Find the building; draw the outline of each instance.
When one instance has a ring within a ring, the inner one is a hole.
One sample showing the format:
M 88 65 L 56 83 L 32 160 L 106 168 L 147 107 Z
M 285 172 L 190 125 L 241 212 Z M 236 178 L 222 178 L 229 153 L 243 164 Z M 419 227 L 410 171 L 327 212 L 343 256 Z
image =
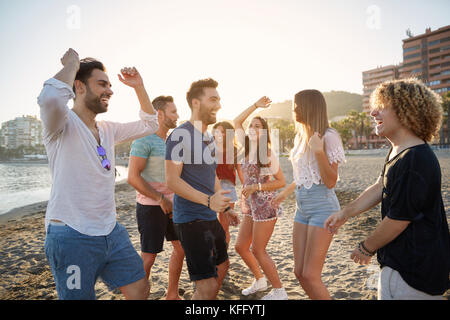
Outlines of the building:
M 420 79 L 431 89 L 437 93 L 443 95 L 450 91 L 450 25 L 432 31 L 428 27 L 424 34 L 414 36 L 408 31 L 408 38 L 403 40 L 403 64 L 380 67 L 363 72 L 363 111 L 369 114 L 370 106 L 370 95 L 378 84 L 388 80 L 403 79 L 412 77 Z M 441 129 L 440 136 L 440 144 L 449 144 L 448 124 L 444 124 Z M 376 146 L 383 142 L 373 134 L 367 143 Z
M 380 66 L 374 69 L 369 70 L 362 73 L 363 81 L 363 112 L 370 114 L 370 96 L 377 86 L 385 81 L 399 79 L 399 73 L 400 65 L 391 65 L 387 66 Z
M 400 78 L 416 77 L 420 79 L 436 92 L 440 94 L 444 94 L 450 90 L 450 25 L 432 31 L 429 27 L 424 34 L 413 36 L 403 40 L 403 65 L 400 71 Z
M 399 71 L 402 65 L 391 65 L 387 66 L 380 66 L 374 69 L 369 70 L 362 72 L 363 90 L 363 112 L 370 116 L 370 97 L 372 93 L 378 85 L 386 81 L 399 79 Z M 376 125 L 374 121 L 371 121 L 372 128 L 372 132 L 369 137 L 359 137 L 358 139 L 364 148 L 378 148 L 386 144 L 386 139 L 376 135 L 375 130 Z M 352 146 L 352 148 L 357 148 L 358 143 L 354 137 L 349 142 Z
M 0 131 L 0 147 L 11 149 L 19 148 L 17 147 L 21 146 L 33 147 L 43 144 L 42 131 L 43 127 L 41 121 L 34 116 L 22 116 L 6 122 L 2 123 Z

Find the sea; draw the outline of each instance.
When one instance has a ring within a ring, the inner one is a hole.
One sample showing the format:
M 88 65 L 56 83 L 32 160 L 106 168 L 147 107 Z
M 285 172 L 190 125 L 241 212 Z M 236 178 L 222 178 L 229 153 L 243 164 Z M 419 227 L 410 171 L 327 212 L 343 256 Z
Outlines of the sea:
M 49 200 L 52 181 L 50 171 L 48 164 L 28 162 L 26 163 L 0 163 L 0 215 L 8 212 L 13 209 L 35 203 Z M 116 166 L 117 172 L 116 183 L 127 178 L 127 168 L 124 166 Z

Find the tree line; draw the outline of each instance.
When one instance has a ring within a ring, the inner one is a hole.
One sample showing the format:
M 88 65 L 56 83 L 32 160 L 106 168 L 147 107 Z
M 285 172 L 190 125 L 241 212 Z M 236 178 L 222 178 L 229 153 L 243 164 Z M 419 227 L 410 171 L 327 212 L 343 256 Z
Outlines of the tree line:
M 357 149 L 363 148 L 371 138 L 373 139 L 375 135 L 373 131 L 371 115 L 355 110 L 350 110 L 345 118 L 341 120 L 331 122 L 330 126 L 338 131 L 346 149 L 355 147 Z M 287 153 L 293 148 L 296 132 L 295 124 L 293 120 L 274 118 L 267 117 L 270 128 L 278 130 L 280 153 Z M 21 159 L 26 155 L 35 154 L 46 154 L 44 145 L 38 145 L 36 146 L 20 146 L 14 149 L 9 149 L 0 147 L 0 160 Z M 443 98 L 443 116 L 441 129 L 439 138 L 434 141 L 433 143 L 449 146 L 450 142 L 449 131 L 450 123 L 450 119 L 448 115 L 450 104 L 450 91 Z M 132 142 L 126 142 L 116 146 L 115 149 L 116 156 L 128 156 L 129 154 Z
M 0 160 L 2 160 L 23 159 L 25 155 L 45 155 L 46 151 L 44 145 L 28 146 L 22 145 L 16 148 L 8 148 L 0 147 Z
M 346 149 L 361 149 L 365 147 L 369 147 L 369 144 L 377 144 L 371 147 L 378 147 L 387 143 L 386 139 L 380 139 L 376 137 L 372 123 L 372 117 L 364 112 L 354 110 L 350 110 L 345 118 L 341 120 L 331 122 L 330 126 L 338 131 L 341 137 L 343 144 Z M 293 148 L 296 132 L 293 120 L 277 119 L 268 119 L 271 129 L 279 129 L 280 149 L 280 153 L 287 153 Z M 450 91 L 442 97 L 443 116 L 441 128 L 439 136 L 430 143 L 450 147 L 450 142 L 449 132 L 450 124 L 449 110 L 450 106 Z

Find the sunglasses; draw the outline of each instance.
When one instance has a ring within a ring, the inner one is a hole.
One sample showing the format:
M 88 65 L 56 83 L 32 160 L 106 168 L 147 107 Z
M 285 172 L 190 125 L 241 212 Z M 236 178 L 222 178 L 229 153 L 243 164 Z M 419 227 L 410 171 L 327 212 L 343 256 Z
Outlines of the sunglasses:
M 101 164 L 102 163 L 103 168 L 107 169 L 109 171 L 111 168 L 111 164 L 109 160 L 108 160 L 106 156 L 106 152 L 104 148 L 100 145 L 101 146 L 97 146 L 97 151 L 98 155 L 102 158 Z

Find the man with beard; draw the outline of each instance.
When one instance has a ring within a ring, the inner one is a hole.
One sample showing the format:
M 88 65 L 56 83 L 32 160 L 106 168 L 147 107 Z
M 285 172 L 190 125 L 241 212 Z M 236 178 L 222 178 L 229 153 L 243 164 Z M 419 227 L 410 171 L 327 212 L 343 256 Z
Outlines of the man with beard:
M 227 212 L 232 225 L 239 223 L 238 218 L 229 208 L 230 198 L 226 196 L 230 191 L 221 190 L 220 182 L 216 175 L 215 143 L 212 136 L 207 130 L 208 125 L 216 123 L 216 114 L 221 107 L 219 94 L 216 89 L 219 83 L 212 79 L 204 79 L 193 83 L 187 93 L 187 100 L 192 112 L 191 119 L 175 129 L 168 138 L 166 142 L 166 171 L 167 185 L 175 194 L 174 199 L 173 218 L 176 232 L 186 255 L 186 260 L 191 281 L 195 282 L 196 288 L 192 299 L 207 300 L 215 299 L 228 269 L 229 264 L 225 232 L 217 218 L 217 212 Z
M 115 166 L 114 145 L 125 141 L 133 140 L 153 133 L 159 128 L 155 112 L 144 87 L 142 79 L 135 68 L 126 68 L 121 70 L 120 81 L 135 89 L 141 106 L 140 115 L 141 120 L 124 124 L 105 121 L 96 121 L 96 115 L 107 111 L 110 97 L 112 96 L 111 84 L 102 63 L 92 58 L 80 60 L 74 49 L 69 49 L 61 60 L 63 67 L 54 77 L 46 81 L 39 97 L 40 113 L 44 128 L 44 143 L 46 148 L 53 181 L 51 193 L 47 208 L 45 220 L 46 233 L 45 250 L 55 281 L 57 293 L 60 299 L 95 299 L 95 282 L 100 276 L 110 289 L 120 288 L 126 299 L 147 299 L 149 292 L 148 281 L 145 276 L 142 260 L 132 245 L 126 229 L 116 221 L 116 214 L 114 194 L 115 184 Z M 68 108 L 67 103 L 70 98 L 74 98 L 74 105 L 72 109 Z
M 141 245 L 141 256 L 144 262 L 144 268 L 148 279 L 158 253 L 163 251 L 164 238 L 172 243 L 173 249 L 169 265 L 169 280 L 166 299 L 171 300 L 179 300 L 178 285 L 184 258 L 184 252 L 175 233 L 172 219 L 173 193 L 166 185 L 164 167 L 167 132 L 176 127 L 178 116 L 177 109 L 171 96 L 159 96 L 152 101 L 153 106 L 157 110 L 159 126 L 157 132 L 152 135 L 135 140 L 131 148 L 128 175 L 128 183 L 137 190 L 136 203 L 136 215 Z

